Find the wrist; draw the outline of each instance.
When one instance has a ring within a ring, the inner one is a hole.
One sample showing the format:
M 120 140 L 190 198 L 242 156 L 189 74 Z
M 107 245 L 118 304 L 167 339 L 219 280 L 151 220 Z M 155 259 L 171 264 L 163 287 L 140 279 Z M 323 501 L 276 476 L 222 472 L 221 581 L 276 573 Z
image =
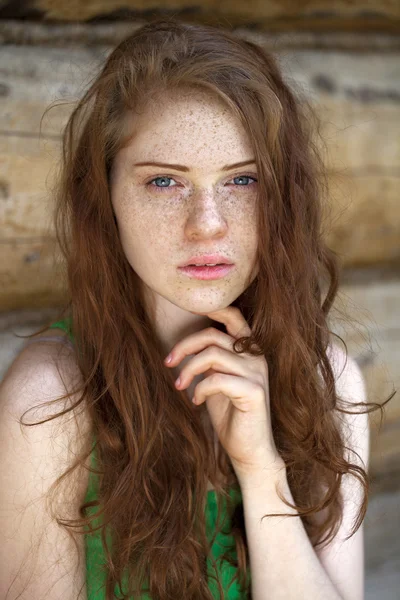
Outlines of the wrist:
M 272 460 L 265 461 L 263 466 L 249 468 L 245 468 L 242 466 L 233 466 L 240 485 L 242 493 L 261 488 L 271 489 L 275 490 L 277 484 L 287 483 L 287 474 L 285 462 L 279 457 L 277 457 Z

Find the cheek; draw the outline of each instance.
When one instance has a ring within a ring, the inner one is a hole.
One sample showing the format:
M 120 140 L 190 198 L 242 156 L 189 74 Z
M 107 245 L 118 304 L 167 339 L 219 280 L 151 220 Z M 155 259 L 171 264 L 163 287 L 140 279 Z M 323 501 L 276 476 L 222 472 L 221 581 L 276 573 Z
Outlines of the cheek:
M 147 202 L 145 198 L 139 198 L 132 190 L 129 186 L 125 186 L 113 200 L 114 213 L 115 213 L 120 234 L 125 238 L 140 236 L 146 231 L 150 230 L 158 220 L 158 212 L 151 203 Z
M 229 213 L 231 222 L 240 227 L 243 231 L 249 233 L 257 230 L 257 221 L 258 215 L 256 203 L 250 199 L 243 198 L 242 202 L 238 201 L 232 201 L 229 206 Z
M 252 261 L 257 250 L 258 240 L 258 222 L 257 224 L 258 214 L 256 204 L 251 202 L 241 204 L 237 203 L 232 205 L 231 219 L 233 238 L 238 240 L 245 255 Z
M 147 207 L 141 206 L 137 204 L 121 207 L 118 212 L 118 227 L 121 243 L 130 263 L 137 266 L 138 262 L 145 264 L 153 262 L 159 263 L 160 257 L 163 257 L 168 250 L 169 245 L 176 236 L 174 232 L 178 222 L 177 213 L 171 214 L 171 211 L 161 211 L 155 210 L 153 206 L 148 205 Z

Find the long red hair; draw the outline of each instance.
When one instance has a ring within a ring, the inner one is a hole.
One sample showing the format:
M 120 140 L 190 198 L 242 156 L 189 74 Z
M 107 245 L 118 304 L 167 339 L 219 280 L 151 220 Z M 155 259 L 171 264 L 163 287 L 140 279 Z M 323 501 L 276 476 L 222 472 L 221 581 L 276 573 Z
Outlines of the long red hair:
M 110 600 L 117 583 L 122 588 L 122 573 L 129 573 L 127 595 L 137 597 L 147 581 L 151 596 L 163 600 L 182 597 L 197 600 L 213 600 L 205 574 L 205 558 L 209 551 L 204 519 L 207 478 L 212 481 L 220 498 L 226 498 L 231 515 L 238 562 L 226 553 L 225 557 L 237 565 L 240 585 L 245 589 L 249 557 L 246 542 L 242 503 L 231 505 L 226 489 L 217 481 L 217 458 L 197 412 L 183 393 L 175 389 L 172 372 L 163 365 L 164 351 L 154 327 L 154 316 L 145 303 L 140 280 L 127 261 L 120 243 L 110 198 L 109 173 L 116 154 L 127 141 L 126 116 L 145 107 L 150 99 L 181 86 L 197 87 L 221 98 L 240 120 L 251 141 L 258 168 L 258 276 L 233 305 L 240 308 L 253 333 L 236 341 L 235 351 L 253 353 L 260 348 L 269 366 L 272 425 L 278 450 L 286 464 L 288 480 L 298 512 L 314 547 L 329 543 L 339 528 L 343 510 L 340 487 L 344 475 L 356 477 L 364 489 L 364 499 L 351 535 L 361 526 L 367 508 L 368 474 L 356 463 L 349 462 L 337 415 L 346 411 L 346 403 L 338 394 L 328 352 L 332 336 L 327 318 L 338 291 L 340 266 L 337 255 L 324 243 L 324 213 L 329 201 L 326 172 L 313 135 L 311 108 L 284 81 L 275 59 L 262 48 L 224 29 L 162 18 L 142 26 L 114 49 L 69 118 L 64 134 L 62 162 L 57 185 L 55 219 L 58 240 L 65 259 L 66 286 L 69 296 L 60 316 L 69 316 L 76 349 L 76 358 L 83 380 L 78 401 L 68 411 L 84 402 L 91 418 L 99 475 L 98 512 L 89 514 L 88 504 L 81 505 L 80 520 L 57 519 L 61 525 L 78 535 L 100 515 L 114 543 L 106 548 L 108 569 L 106 593 Z M 229 459 L 220 444 L 218 466 L 232 488 L 240 489 Z M 85 462 L 93 448 L 90 442 L 68 472 Z M 382 406 L 363 402 L 368 412 Z M 324 508 L 324 520 L 314 518 Z

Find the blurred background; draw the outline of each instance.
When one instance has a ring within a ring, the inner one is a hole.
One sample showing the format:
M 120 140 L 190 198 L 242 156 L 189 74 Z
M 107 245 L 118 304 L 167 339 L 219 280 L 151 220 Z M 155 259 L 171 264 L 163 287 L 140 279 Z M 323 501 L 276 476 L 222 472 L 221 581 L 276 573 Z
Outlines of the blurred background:
M 369 401 L 384 402 L 400 385 L 400 39 L 400 0 L 311 0 L 295 1 L 261 0 L 247 3 L 240 0 L 40 0 L 0 1 L 0 208 L 1 212 L 0 311 L 0 380 L 25 341 L 15 336 L 31 333 L 54 315 L 65 298 L 51 218 L 52 202 L 51 187 L 59 156 L 61 133 L 73 106 L 115 44 L 144 23 L 161 15 L 174 15 L 186 21 L 225 26 L 270 50 L 277 57 L 288 84 L 313 106 L 320 122 L 321 149 L 329 171 L 329 229 L 327 243 L 338 253 L 343 265 L 342 280 L 335 307 L 346 311 L 354 321 L 350 327 L 334 309 L 331 316 L 331 330 L 341 336 L 364 374 Z M 388 403 L 382 423 L 376 411 L 371 418 L 371 495 L 365 523 L 366 599 L 400 600 L 400 392 Z M 46 108 L 56 100 L 64 102 L 41 118 Z

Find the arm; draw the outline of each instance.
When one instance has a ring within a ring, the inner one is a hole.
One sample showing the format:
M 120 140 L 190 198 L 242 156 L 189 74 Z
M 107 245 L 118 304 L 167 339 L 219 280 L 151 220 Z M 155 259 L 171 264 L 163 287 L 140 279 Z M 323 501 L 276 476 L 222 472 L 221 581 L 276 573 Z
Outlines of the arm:
M 348 477 L 343 484 L 344 508 L 343 521 L 337 535 L 329 545 L 320 551 L 313 549 L 300 518 L 284 517 L 268 517 L 261 521 L 263 514 L 275 512 L 289 513 L 294 511 L 281 502 L 275 491 L 276 481 L 288 500 L 294 503 L 286 478 L 286 472 L 284 467 L 262 483 L 247 482 L 242 491 L 246 532 L 249 549 L 253 600 L 356 600 L 362 600 L 364 596 L 364 564 L 363 525 L 349 541 L 343 541 L 350 531 L 361 502 L 360 486 L 354 483 L 354 477 Z M 366 402 L 366 394 L 361 372 L 355 361 L 349 358 L 343 371 L 345 355 L 335 346 L 333 369 L 339 368 L 335 378 L 341 375 L 337 383 L 339 393 L 348 401 Z M 350 436 L 347 445 L 359 453 L 363 468 L 368 468 L 369 437 L 368 414 L 341 416 L 349 426 Z M 353 453 L 350 458 L 355 461 Z
M 71 464 L 68 448 L 79 450 L 76 439 L 83 440 L 87 425 L 82 412 L 76 420 L 70 412 L 63 417 L 32 427 L 19 426 L 18 420 L 27 409 L 62 395 L 66 392 L 53 360 L 58 355 L 59 345 L 40 342 L 31 345 L 19 354 L 5 376 L 0 389 L 0 597 L 9 600 L 16 598 L 23 600 L 42 600 L 49 598 L 56 600 L 86 600 L 84 545 L 82 536 L 76 536 L 80 557 L 72 540 L 52 516 L 46 503 L 46 495 L 51 485 Z M 76 470 L 72 477 L 67 478 L 67 489 L 62 487 L 63 516 L 78 517 L 78 508 L 84 496 L 87 485 L 87 470 Z M 23 421 L 29 423 L 41 420 L 67 406 L 67 399 L 61 403 L 32 411 L 24 416 Z M 70 350 L 61 350 L 60 370 L 65 382 L 74 372 Z M 79 430 L 76 422 L 79 418 Z

